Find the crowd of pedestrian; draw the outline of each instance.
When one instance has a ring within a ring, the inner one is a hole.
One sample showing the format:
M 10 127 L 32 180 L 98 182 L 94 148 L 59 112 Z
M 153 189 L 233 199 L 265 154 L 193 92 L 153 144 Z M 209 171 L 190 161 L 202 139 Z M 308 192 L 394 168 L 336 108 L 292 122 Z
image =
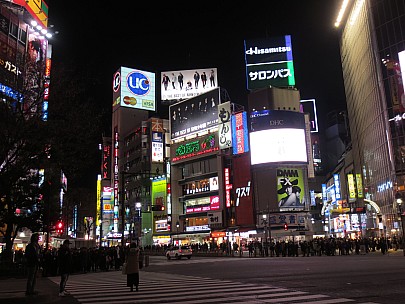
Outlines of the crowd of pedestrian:
M 331 256 L 338 255 L 365 254 L 378 251 L 383 254 L 387 253 L 389 249 L 398 250 L 402 240 L 395 237 L 393 238 L 357 238 L 353 239 L 347 238 L 331 238 L 317 238 L 307 241 L 305 240 L 296 242 L 289 240 L 278 240 L 267 243 L 263 243 L 256 241 L 250 241 L 247 246 L 249 257 L 262 256 L 278 257 L 309 256 L 320 256 L 324 255 Z

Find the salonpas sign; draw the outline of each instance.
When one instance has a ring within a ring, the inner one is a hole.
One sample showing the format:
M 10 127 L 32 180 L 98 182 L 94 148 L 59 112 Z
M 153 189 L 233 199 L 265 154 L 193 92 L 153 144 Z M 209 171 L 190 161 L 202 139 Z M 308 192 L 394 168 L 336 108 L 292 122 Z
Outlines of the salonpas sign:
M 248 90 L 264 88 L 270 86 L 279 87 L 287 87 L 295 85 L 291 38 L 290 34 L 285 36 L 251 40 L 245 40 L 245 60 L 246 66 L 247 88 Z

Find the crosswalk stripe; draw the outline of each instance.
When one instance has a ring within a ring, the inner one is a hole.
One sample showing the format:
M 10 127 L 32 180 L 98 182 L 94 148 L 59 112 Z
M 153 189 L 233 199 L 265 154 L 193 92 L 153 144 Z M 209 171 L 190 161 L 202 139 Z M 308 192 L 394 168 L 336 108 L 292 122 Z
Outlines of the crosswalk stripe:
M 67 288 L 73 297 L 83 304 L 102 303 L 118 303 L 122 304 L 129 303 L 167 303 L 195 304 L 216 303 L 254 304 L 261 303 L 289 303 L 293 302 L 307 304 L 333 304 L 355 302 L 355 300 L 343 298 L 334 299 L 329 296 L 321 294 L 312 294 L 308 292 L 287 289 L 268 285 L 236 282 L 236 281 L 211 279 L 194 276 L 178 275 L 145 271 L 140 271 L 140 279 L 139 292 L 130 292 L 126 284 L 126 276 L 117 271 L 107 272 L 90 273 L 70 276 L 67 284 Z M 50 277 L 54 283 L 59 284 L 60 277 Z

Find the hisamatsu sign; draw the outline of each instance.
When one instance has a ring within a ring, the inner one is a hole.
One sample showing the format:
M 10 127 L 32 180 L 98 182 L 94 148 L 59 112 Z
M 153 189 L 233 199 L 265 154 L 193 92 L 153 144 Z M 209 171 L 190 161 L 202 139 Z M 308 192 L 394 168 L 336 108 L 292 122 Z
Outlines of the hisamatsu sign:
M 246 66 L 247 88 L 250 90 L 264 88 L 269 86 L 280 87 L 287 87 L 295 85 L 294 69 L 293 62 L 291 37 L 292 36 L 288 35 L 263 39 L 247 40 L 245 42 L 245 58 Z

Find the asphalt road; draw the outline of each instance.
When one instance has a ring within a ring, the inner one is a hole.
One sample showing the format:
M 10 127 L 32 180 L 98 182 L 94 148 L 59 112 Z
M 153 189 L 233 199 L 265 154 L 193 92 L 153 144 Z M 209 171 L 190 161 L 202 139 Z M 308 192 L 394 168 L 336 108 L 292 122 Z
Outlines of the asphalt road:
M 366 302 L 394 304 L 405 304 L 405 257 L 401 250 L 384 255 L 379 252 L 363 255 L 297 257 L 231 258 L 207 258 L 193 256 L 191 260 L 184 259 L 180 260 L 167 260 L 161 256 L 150 256 L 150 266 L 144 270 L 149 271 L 186 275 L 251 283 L 268 284 L 278 287 L 282 287 L 315 293 L 320 293 L 335 297 L 344 297 Z

